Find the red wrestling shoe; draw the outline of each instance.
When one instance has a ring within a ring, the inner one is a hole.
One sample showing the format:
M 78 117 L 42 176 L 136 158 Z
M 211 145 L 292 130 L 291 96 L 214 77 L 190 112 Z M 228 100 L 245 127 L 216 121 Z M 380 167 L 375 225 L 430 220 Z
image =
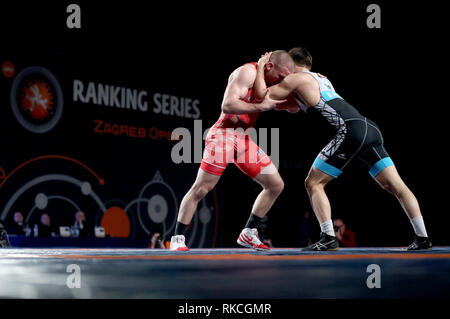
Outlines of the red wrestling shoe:
M 270 248 L 264 244 L 259 240 L 258 233 L 256 228 L 251 229 L 249 228 L 244 228 L 238 238 L 237 243 L 242 246 L 248 248 L 252 248 L 258 250 L 269 250 Z
M 175 235 L 177 236 L 172 236 L 170 246 L 170 250 L 173 251 L 189 251 L 189 249 L 185 244 L 185 237 L 182 235 Z

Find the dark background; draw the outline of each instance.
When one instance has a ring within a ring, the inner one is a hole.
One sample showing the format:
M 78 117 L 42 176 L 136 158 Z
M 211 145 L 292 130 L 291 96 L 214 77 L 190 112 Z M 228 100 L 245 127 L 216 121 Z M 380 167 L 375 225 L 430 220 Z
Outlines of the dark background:
M 113 77 L 115 85 L 136 87 L 145 83 L 155 91 L 161 90 L 181 96 L 201 96 L 203 127 L 211 126 L 219 116 L 221 103 L 228 76 L 235 68 L 247 62 L 256 61 L 265 51 L 303 46 L 313 54 L 313 70 L 326 75 L 333 82 L 336 91 L 363 114 L 377 123 L 384 135 L 386 148 L 405 182 L 416 195 L 421 206 L 428 232 L 435 245 L 449 245 L 447 229 L 449 214 L 446 206 L 447 154 L 447 51 L 445 44 L 443 9 L 439 4 L 416 5 L 409 2 L 393 4 L 375 0 L 381 7 L 381 29 L 369 29 L 366 25 L 368 1 L 304 3 L 300 1 L 263 3 L 216 2 L 179 4 L 170 2 L 158 5 L 136 1 L 110 2 L 76 1 L 81 7 L 82 30 L 67 30 L 65 9 L 70 2 L 22 2 L 1 6 L 1 53 L 4 58 L 34 60 L 38 63 L 54 62 L 73 75 L 89 72 L 93 81 L 106 82 Z M 317 154 L 333 135 L 324 121 L 313 114 L 272 112 L 259 115 L 257 127 L 280 127 L 280 173 L 287 186 L 268 215 L 274 246 L 296 246 L 300 218 L 304 211 L 311 209 L 303 183 L 310 166 Z M 379 188 L 361 164 L 355 162 L 350 165 L 342 176 L 327 187 L 334 216 L 343 218 L 349 228 L 355 232 L 358 246 L 408 245 L 412 239 L 413 229 L 396 199 Z M 223 219 L 219 225 L 223 246 L 235 246 L 235 239 L 248 217 L 259 187 L 231 164 L 218 185 L 223 205 Z M 194 180 L 195 175 L 178 182 L 181 197 Z M 12 150 L 19 137 L 2 136 L 2 141 Z M 90 151 L 89 147 L 73 147 L 72 155 L 82 156 Z M 58 137 L 62 143 L 76 143 L 77 138 L 65 134 Z M 77 121 L 66 118 L 60 125 L 75 126 Z M 35 140 L 33 152 L 39 153 L 43 143 Z M 20 155 L 14 154 L 1 154 L 3 162 Z M 187 164 L 194 175 L 198 164 Z M 111 149 L 104 140 L 104 149 Z

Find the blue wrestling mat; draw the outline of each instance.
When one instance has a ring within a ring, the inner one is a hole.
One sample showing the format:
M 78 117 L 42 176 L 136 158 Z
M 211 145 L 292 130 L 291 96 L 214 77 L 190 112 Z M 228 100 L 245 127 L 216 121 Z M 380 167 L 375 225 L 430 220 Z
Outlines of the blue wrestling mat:
M 302 298 L 323 299 L 360 298 L 364 299 L 381 298 L 450 298 L 450 247 L 436 247 L 428 251 L 408 252 L 401 248 L 343 248 L 335 252 L 302 252 L 297 248 L 274 249 L 262 252 L 246 249 L 193 249 L 187 252 L 175 252 L 157 249 L 0 249 L 0 297 L 25 298 L 177 298 L 181 299 L 196 298 L 260 298 L 295 299 Z M 79 288 L 72 286 L 78 282 Z M 74 280 L 76 274 L 79 281 Z

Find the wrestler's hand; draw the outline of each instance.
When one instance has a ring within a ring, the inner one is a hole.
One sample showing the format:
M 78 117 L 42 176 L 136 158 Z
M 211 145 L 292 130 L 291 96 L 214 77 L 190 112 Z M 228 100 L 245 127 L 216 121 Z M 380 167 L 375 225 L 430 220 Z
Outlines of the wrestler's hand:
M 286 98 L 286 102 L 276 105 L 274 109 L 278 111 L 283 110 L 284 110 L 290 113 L 295 113 L 299 112 L 300 108 L 299 105 L 296 100 L 295 95 L 296 94 L 291 94 Z
M 272 50 L 271 52 L 267 52 L 263 55 L 261 57 L 258 61 L 258 67 L 262 67 L 261 68 L 265 66 L 269 61 L 272 54 Z
M 267 90 L 264 97 L 263 101 L 260 104 L 259 102 L 258 108 L 260 112 L 268 111 L 274 109 L 276 105 L 283 103 L 287 100 L 286 99 L 282 100 L 275 100 L 271 98 L 270 97 L 269 91 Z

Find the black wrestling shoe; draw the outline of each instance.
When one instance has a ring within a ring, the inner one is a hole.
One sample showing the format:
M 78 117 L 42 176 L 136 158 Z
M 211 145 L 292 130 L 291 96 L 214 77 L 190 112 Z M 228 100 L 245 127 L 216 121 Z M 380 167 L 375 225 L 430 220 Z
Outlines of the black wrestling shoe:
M 432 244 L 429 238 L 427 237 L 420 237 L 416 235 L 415 236 L 414 242 L 406 249 L 409 250 L 431 250 L 432 248 Z
M 336 251 L 339 249 L 339 245 L 338 240 L 334 237 L 322 232 L 320 236 L 320 240 L 317 242 L 313 244 L 302 249 L 302 251 Z
M 7 233 L 2 224 L 0 222 L 0 248 L 6 248 L 11 247 L 9 241 Z

